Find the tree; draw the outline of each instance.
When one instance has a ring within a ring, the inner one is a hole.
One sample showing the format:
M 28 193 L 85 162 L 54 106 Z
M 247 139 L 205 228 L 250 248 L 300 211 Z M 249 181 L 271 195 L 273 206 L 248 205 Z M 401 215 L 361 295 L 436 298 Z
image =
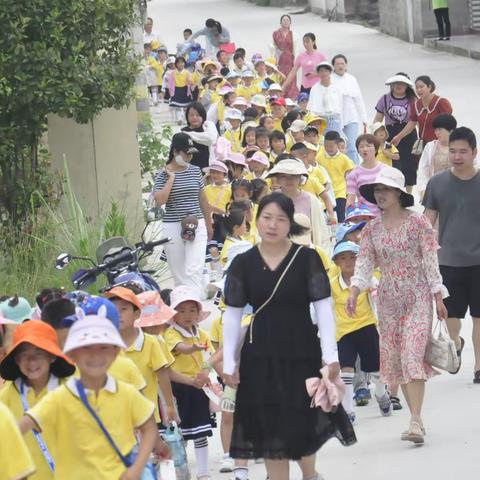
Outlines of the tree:
M 78 123 L 86 123 L 105 108 L 121 108 L 130 104 L 134 96 L 134 87 L 139 68 L 139 61 L 132 48 L 131 27 L 138 20 L 135 12 L 136 0 L 2 0 L 0 8 L 0 222 L 22 228 L 36 208 L 33 192 L 37 190 L 48 195 L 49 185 L 45 162 L 39 155 L 39 141 L 48 128 L 46 115 L 54 114 L 75 119 Z

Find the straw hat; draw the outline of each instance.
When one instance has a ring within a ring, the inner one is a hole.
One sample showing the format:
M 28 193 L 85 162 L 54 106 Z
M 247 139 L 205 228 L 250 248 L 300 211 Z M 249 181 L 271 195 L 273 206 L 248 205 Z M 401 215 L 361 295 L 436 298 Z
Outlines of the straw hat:
M 38 348 L 47 352 L 56 357 L 50 368 L 52 373 L 60 378 L 67 377 L 73 374 L 75 370 L 75 366 L 62 352 L 59 346 L 56 331 L 48 324 L 38 320 L 30 320 L 23 323 L 16 328 L 13 333 L 13 341 L 12 346 L 0 365 L 0 376 L 6 380 L 14 380 L 22 374 L 15 360 L 16 353 L 18 352 L 18 347 L 25 343 L 31 344 Z
M 401 194 L 404 199 L 404 207 L 410 207 L 414 205 L 414 197 L 406 191 L 405 184 L 405 178 L 402 172 L 396 168 L 385 166 L 378 174 L 374 182 L 360 186 L 360 194 L 369 202 L 376 204 L 376 200 L 374 194 L 374 186 L 380 184 L 400 190 Z
M 308 178 L 308 173 L 303 163 L 295 159 L 286 159 L 279 162 L 268 172 L 267 177 L 274 176 L 279 174 L 290 175 L 302 175 Z
M 177 313 L 174 309 L 164 303 L 159 293 L 155 291 L 147 291 L 136 295 L 142 305 L 140 318 L 135 323 L 135 327 L 147 327 L 161 325 L 166 323 Z
M 200 297 L 196 289 L 192 287 L 184 285 L 180 285 L 182 286 L 175 287 L 170 294 L 170 308 L 175 309 L 180 304 L 187 301 L 192 301 L 196 303 L 198 307 L 199 313 L 199 321 L 205 320 L 209 316 L 210 312 L 203 309 L 203 304 L 200 299 Z

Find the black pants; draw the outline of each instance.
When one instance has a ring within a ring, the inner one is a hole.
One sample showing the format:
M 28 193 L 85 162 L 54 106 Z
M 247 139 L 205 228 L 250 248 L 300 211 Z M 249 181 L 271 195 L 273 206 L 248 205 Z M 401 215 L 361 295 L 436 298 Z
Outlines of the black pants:
M 434 13 L 436 18 L 438 29 L 440 39 L 441 38 L 450 38 L 451 34 L 451 26 L 449 16 L 449 8 L 437 8 L 439 9 L 434 9 Z
M 345 198 L 336 198 L 336 205 L 335 209 L 337 216 L 337 220 L 339 224 L 344 222 L 345 218 L 345 214 L 346 200 Z

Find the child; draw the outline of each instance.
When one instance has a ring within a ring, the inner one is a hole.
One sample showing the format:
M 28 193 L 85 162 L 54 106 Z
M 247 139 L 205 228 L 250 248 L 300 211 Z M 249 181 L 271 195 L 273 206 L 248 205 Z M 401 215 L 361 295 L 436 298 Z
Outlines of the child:
M 264 128 L 267 132 L 269 134 L 273 131 L 275 127 L 275 123 L 273 117 L 269 114 L 265 114 L 260 117 L 259 122 L 259 127 L 260 127 Z
M 297 119 L 293 121 L 288 129 L 287 136 L 287 142 L 286 149 L 289 151 L 294 144 L 303 142 L 305 140 L 304 133 L 304 129 L 306 128 L 306 124 L 302 119 Z
M 181 126 L 184 122 L 184 114 L 186 106 L 192 101 L 191 90 L 192 83 L 190 72 L 185 67 L 185 60 L 182 56 L 175 59 L 175 69 L 169 72 L 168 86 L 171 98 L 170 99 L 170 106 L 172 113 L 173 122 Z
M 398 150 L 395 146 L 387 141 L 389 135 L 387 131 L 385 126 L 379 122 L 375 122 L 370 128 L 370 133 L 374 135 L 378 139 L 380 146 L 376 157 L 378 161 L 379 161 L 391 167 L 395 161 L 395 164 L 400 158 Z
M 59 386 L 62 379 L 68 377 L 74 373 L 75 367 L 71 361 L 61 352 L 54 329 L 44 322 L 37 320 L 31 320 L 23 323 L 14 331 L 12 347 L 0 365 L 0 377 L 12 381 L 0 390 L 0 401 L 10 409 L 17 420 L 21 418 L 27 410 L 35 405 L 51 391 L 55 390 Z M 30 433 L 26 435 L 25 440 L 36 466 L 36 473 L 28 478 L 43 480 L 55 478 L 56 441 L 52 431 L 48 431 L 41 434 Z
M 243 73 L 248 70 L 248 68 L 245 63 L 245 58 L 243 54 L 238 52 L 233 55 L 233 62 L 235 66 L 233 67 L 233 71 L 239 75 L 243 77 Z
M 269 169 L 270 163 L 268 157 L 262 151 L 258 151 L 253 153 L 248 162 L 250 173 L 246 175 L 245 179 L 252 180 L 258 178 L 265 179 Z
M 355 268 L 356 258 L 361 248 L 353 242 L 343 241 L 334 246 L 333 260 L 340 270 L 340 274 L 331 280 L 331 292 L 334 303 L 337 322 L 337 339 L 339 359 L 341 370 L 341 377 L 347 388 L 345 396 L 342 403 L 352 422 L 356 421 L 353 405 L 353 381 L 356 359 L 360 357 L 362 371 L 370 373 L 372 379 L 375 386 L 375 395 L 382 416 L 390 416 L 393 410 L 389 395 L 384 384 L 380 381 L 379 374 L 380 361 L 379 338 L 376 326 L 377 322 L 371 300 L 368 292 L 364 292 L 358 297 L 356 313 L 353 317 L 346 315 L 346 305 L 349 295 L 349 287 Z
M 250 181 L 246 179 L 242 179 L 233 181 L 231 186 L 232 190 L 232 201 L 237 202 L 250 202 L 252 193 L 252 186 Z
M 268 156 L 269 154 L 269 136 L 270 132 L 265 128 L 260 126 L 256 128 L 255 133 L 255 142 L 257 147 L 264 153 Z
M 10 410 L 0 401 L 0 438 L 9 440 L 0 442 L 0 457 L 2 460 L 2 478 L 6 480 L 16 480 L 31 477 L 36 469 L 32 457 L 19 429 L 15 418 Z
M 319 151 L 316 157 L 317 164 L 326 169 L 331 179 L 336 203 L 336 210 L 338 222 L 342 224 L 345 219 L 346 193 L 346 175 L 356 167 L 351 159 L 339 151 L 338 144 L 341 138 L 337 131 L 330 131 L 325 134 L 324 148 Z
M 246 218 L 245 211 L 238 209 L 231 209 L 224 219 L 224 224 L 227 235 L 220 255 L 220 259 L 223 267 L 227 264 L 228 252 L 231 246 L 238 243 L 245 242 L 243 238 L 247 232 Z
M 147 83 L 150 99 L 150 104 L 154 106 L 158 106 L 158 97 L 161 86 L 163 75 L 164 68 L 162 64 L 158 62 L 158 61 L 153 54 L 152 50 L 152 46 L 149 42 L 144 45 L 144 55 L 146 70 L 146 75 Z
M 318 148 L 319 144 L 319 132 L 317 128 L 318 127 L 311 126 L 307 126 L 304 131 L 304 136 L 305 142 L 307 142 L 317 146 Z
M 126 347 L 113 324 L 103 316 L 85 316 L 79 311 L 79 320 L 75 322 L 68 333 L 64 350 L 75 363 L 80 373 L 80 379 L 72 378 L 45 397 L 32 408 L 28 410 L 19 423 L 21 431 L 25 433 L 35 429 L 43 435 L 52 435 L 58 447 L 55 453 L 55 478 L 72 478 L 72 472 L 76 478 L 139 478 L 155 445 L 157 433 L 153 415 L 154 405 L 133 387 L 113 379 L 107 372 L 121 348 Z M 124 463 L 82 400 L 82 393 L 123 455 L 130 458 L 128 468 Z M 136 458 L 132 454 L 137 445 L 136 430 L 141 435 Z
M 148 334 L 156 336 L 160 342 L 164 342 L 163 337 L 160 336 L 167 327 L 168 329 L 168 322 L 176 313 L 173 309 L 165 304 L 161 297 L 159 292 L 155 291 L 147 291 L 136 295 L 142 306 L 140 317 L 135 323 L 135 327 L 140 328 Z
M 269 184 L 264 180 L 260 178 L 256 178 L 251 180 L 252 188 L 252 196 L 251 200 L 257 207 L 262 198 L 267 195 L 270 191 Z
M 367 222 L 367 223 L 376 217 L 375 213 L 371 210 L 369 206 L 363 203 L 355 203 L 346 208 L 346 217 L 344 221 L 354 223 Z
M 177 402 L 182 424 L 182 430 L 185 441 L 194 440 L 195 452 L 197 464 L 197 479 L 206 480 L 210 478 L 208 471 L 208 437 L 212 436 L 212 422 L 209 409 L 209 400 L 202 388 L 209 385 L 209 368 L 206 362 L 213 349 L 207 333 L 201 330 L 197 324 L 205 318 L 203 306 L 194 289 L 186 286 L 178 286 L 170 294 L 170 306 L 177 312 L 173 319 L 171 327 L 167 329 L 164 336 L 167 344 L 175 358 L 172 369 L 186 381 L 182 384 L 173 381 L 172 386 Z
M 286 141 L 285 136 L 283 132 L 279 130 L 275 130 L 269 135 L 270 155 L 270 161 L 273 165 L 278 155 L 285 153 L 286 145 Z
M 298 109 L 306 112 L 309 99 L 309 94 L 306 92 L 300 92 L 297 98 Z
M 147 384 L 143 392 L 146 397 L 155 404 L 154 417 L 157 424 L 161 422 L 158 406 L 158 388 L 166 404 L 167 419 L 162 419 L 165 423 L 176 420 L 177 416 L 172 393 L 169 374 L 169 368 L 173 362 L 173 358 L 169 354 L 167 349 L 153 336 L 145 333 L 140 329 L 135 327 L 135 321 L 139 318 L 142 306 L 135 294 L 126 287 L 115 287 L 104 294 L 117 308 L 120 315 L 120 334 L 127 347 L 125 353 L 137 366 L 141 372 Z
M 184 41 L 188 41 L 190 37 L 191 37 L 193 33 L 191 29 L 190 28 L 186 28 L 183 32 L 183 35 Z
M 229 172 L 228 176 L 230 181 L 239 180 L 243 179 L 245 171 L 247 167 L 244 154 L 239 153 L 231 153 L 225 159 L 225 163 L 227 167 Z
M 169 85 L 170 77 L 175 69 L 175 65 L 176 57 L 174 56 L 169 56 L 166 61 L 166 70 L 163 77 L 162 84 L 162 95 L 165 103 L 169 103 L 171 97 L 171 93 L 169 89 Z
M 282 131 L 282 121 L 286 114 L 286 102 L 285 98 L 281 97 L 279 98 L 274 98 L 270 103 L 272 111 L 272 115 L 274 120 L 274 130 Z
M 256 219 L 255 215 L 258 208 L 258 205 L 252 203 L 252 201 L 247 199 L 236 201 L 232 202 L 229 207 L 229 211 L 238 209 L 243 211 L 245 213 L 247 232 L 243 235 L 242 239 L 247 241 L 254 245 L 259 242 L 258 232 L 256 226 Z
M 255 136 L 256 126 L 250 125 L 248 126 L 242 126 L 243 130 L 242 145 L 244 152 L 246 148 L 256 146 L 255 141 Z
M 241 74 L 238 73 L 233 70 L 230 70 L 226 76 L 225 78 L 230 85 L 235 90 L 239 87 L 241 79 Z
M 219 83 L 222 81 L 222 77 L 215 74 L 204 78 L 205 84 L 204 88 L 200 94 L 199 98 L 201 103 L 207 109 L 213 104 L 217 103 L 221 99 L 217 91 Z
M 213 214 L 221 215 L 225 214 L 227 205 L 231 197 L 231 186 L 227 181 L 228 169 L 226 164 L 217 160 L 213 160 L 210 166 L 205 168 L 204 171 L 208 176 L 209 180 L 209 184 L 205 188 L 205 193 L 209 203 L 210 209 Z
M 236 92 L 238 96 L 244 97 L 248 102 L 262 90 L 254 83 L 254 78 L 255 76 L 253 72 L 249 70 L 245 70 L 242 74 L 242 84 L 238 87 Z
M 338 142 L 338 147 L 340 152 L 346 155 L 347 153 L 347 139 L 343 136 L 341 136 L 339 141 Z
M 264 95 L 260 94 L 256 94 L 251 98 L 250 102 L 252 107 L 256 110 L 259 117 L 260 117 L 266 113 L 266 109 L 267 105 L 266 100 Z
M 243 118 L 241 111 L 233 108 L 229 108 L 225 115 L 225 125 L 226 129 L 223 135 L 223 137 L 230 141 L 232 150 L 232 152 L 240 153 L 242 148 L 241 143 L 241 130 L 240 126 Z

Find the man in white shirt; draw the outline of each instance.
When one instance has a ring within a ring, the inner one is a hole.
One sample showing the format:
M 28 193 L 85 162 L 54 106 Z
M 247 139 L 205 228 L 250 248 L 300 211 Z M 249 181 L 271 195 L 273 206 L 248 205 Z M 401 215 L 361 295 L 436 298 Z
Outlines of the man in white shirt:
M 343 130 L 348 140 L 347 149 L 347 154 L 357 165 L 359 162 L 359 158 L 356 150 L 355 143 L 359 133 L 360 124 L 362 123 L 365 129 L 367 122 L 367 116 L 363 96 L 358 83 L 355 77 L 347 72 L 347 60 L 344 55 L 340 54 L 333 57 L 332 62 L 334 69 L 332 76 L 332 81 L 342 90 L 343 96 L 343 119 L 344 125 Z
M 153 32 L 153 19 L 150 17 L 148 17 L 144 25 L 144 31 L 143 35 L 144 43 L 150 43 L 154 40 L 156 40 L 161 44 L 159 45 L 164 45 L 159 36 L 159 35 Z
M 327 126 L 325 132 L 332 131 L 337 131 L 341 136 L 343 128 L 343 95 L 340 87 L 333 83 L 331 77 L 333 68 L 329 62 L 323 61 L 316 66 L 316 71 L 320 81 L 311 88 L 307 109 L 317 115 L 323 117 L 327 120 Z

